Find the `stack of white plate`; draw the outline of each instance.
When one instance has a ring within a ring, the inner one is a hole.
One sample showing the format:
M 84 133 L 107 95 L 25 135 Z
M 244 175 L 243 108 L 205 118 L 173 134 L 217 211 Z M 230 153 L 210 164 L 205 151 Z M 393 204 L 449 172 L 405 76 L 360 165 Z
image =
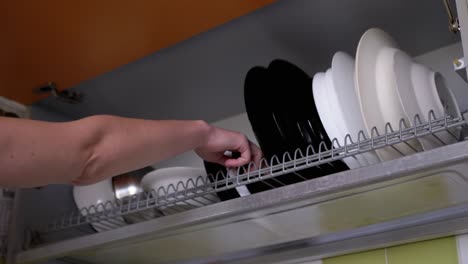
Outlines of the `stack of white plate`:
M 407 126 L 429 121 L 429 114 L 431 110 L 436 118 L 441 118 L 447 115 L 454 117 L 460 117 L 460 112 L 455 97 L 446 85 L 443 76 L 424 65 L 416 63 L 411 57 L 398 47 L 396 43 L 390 35 L 378 28 L 371 28 L 362 35 L 357 50 L 356 59 L 344 52 L 340 51 L 334 54 L 330 68 L 323 72 L 316 73 L 313 79 L 312 87 L 316 105 L 321 119 L 330 138 L 334 138 L 335 147 L 341 146 L 364 139 L 377 134 L 381 135 L 392 130 L 398 130 L 402 124 L 402 120 Z M 450 132 L 438 132 L 436 137 L 430 135 L 419 139 L 409 141 L 355 156 L 344 160 L 350 168 L 354 168 L 397 158 L 420 151 L 434 148 L 458 141 Z M 417 115 L 420 120 L 415 119 Z

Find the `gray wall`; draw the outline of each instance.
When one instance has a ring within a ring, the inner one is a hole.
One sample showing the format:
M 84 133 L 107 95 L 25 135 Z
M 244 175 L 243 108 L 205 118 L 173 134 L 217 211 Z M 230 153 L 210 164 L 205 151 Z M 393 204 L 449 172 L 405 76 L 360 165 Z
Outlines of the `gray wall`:
M 302 67 L 311 75 L 328 67 L 333 53 L 339 49 L 354 54 L 359 38 L 366 29 L 377 26 L 391 33 L 404 49 L 414 56 L 459 40 L 447 31 L 447 19 L 442 1 L 408 0 L 377 1 L 371 0 L 288 0 L 279 1 L 275 4 L 141 59 L 93 79 L 84 82 L 73 88 L 86 94 L 82 105 L 68 105 L 49 98 L 35 105 L 73 119 L 95 114 L 111 114 L 124 116 L 157 119 L 204 119 L 210 122 L 245 111 L 243 99 L 243 83 L 246 72 L 254 65 L 265 65 L 275 58 L 288 59 Z
M 53 122 L 59 122 L 68 121 L 72 118 L 70 116 L 60 113 L 62 112 L 52 110 L 39 104 L 36 104 L 29 107 L 30 113 L 30 118 L 36 120 L 48 121 Z

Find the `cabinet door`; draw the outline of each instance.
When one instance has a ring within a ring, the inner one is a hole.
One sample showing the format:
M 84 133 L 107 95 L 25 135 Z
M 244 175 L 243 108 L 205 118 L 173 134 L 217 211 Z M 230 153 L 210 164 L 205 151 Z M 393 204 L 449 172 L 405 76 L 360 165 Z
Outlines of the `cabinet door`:
M 159 50 L 165 48 L 253 11 L 275 1 L 273 0 L 154 0 L 136 0 L 132 1 L 118 0 L 91 0 L 71 1 L 51 0 L 35 1 L 19 0 L 17 1 L 0 1 L 0 95 L 28 104 L 41 99 L 31 90 L 50 81 L 56 82 L 59 89 L 65 89 Z

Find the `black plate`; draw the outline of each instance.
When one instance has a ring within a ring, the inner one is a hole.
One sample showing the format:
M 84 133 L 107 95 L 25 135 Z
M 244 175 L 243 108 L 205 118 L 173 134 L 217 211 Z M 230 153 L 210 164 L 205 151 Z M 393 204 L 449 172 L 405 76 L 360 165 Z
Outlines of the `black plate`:
M 272 106 L 269 89 L 271 85 L 268 70 L 264 67 L 257 66 L 250 69 L 247 73 L 244 84 L 244 100 L 247 111 L 248 118 L 260 148 L 267 159 L 271 159 L 275 155 L 284 153 L 286 150 L 285 146 L 287 142 L 283 141 L 283 138 L 278 131 L 274 122 L 274 117 L 271 110 Z M 249 184 L 247 187 L 251 193 L 255 193 L 283 186 L 284 185 L 277 181 L 282 179 L 271 179 L 260 182 Z M 286 175 L 281 177 L 287 177 Z
M 223 175 L 227 175 L 227 169 L 223 166 L 218 164 L 205 161 L 204 162 L 204 166 L 207 173 L 208 177 L 209 180 L 214 183 L 216 180 L 219 181 L 224 179 L 226 178 L 221 176 Z M 236 189 L 229 189 L 229 190 L 217 192 L 217 195 L 221 201 L 224 201 L 241 197 Z M 224 172 L 222 173 L 224 174 L 216 174 L 220 171 Z
M 331 146 L 331 142 L 324 128 L 315 105 L 315 102 L 312 91 L 312 78 L 300 68 L 288 61 L 281 59 L 275 59 L 270 64 L 268 69 L 273 79 L 272 83 L 274 84 L 273 93 L 275 96 L 276 104 L 275 113 L 278 113 L 279 118 L 278 123 L 282 130 L 288 131 L 286 140 L 292 145 L 288 150 L 293 154 L 298 147 L 305 154 L 308 146 L 311 146 L 318 153 L 320 142 L 324 141 L 328 148 Z M 320 166 L 320 170 L 301 171 L 301 174 L 314 178 L 313 174 L 321 176 L 350 169 L 343 161 L 336 161 L 332 163 Z
M 270 82 L 269 73 L 266 68 L 257 66 L 249 70 L 246 76 L 244 86 L 244 100 L 248 118 L 258 143 L 266 157 L 270 157 L 279 152 L 283 152 L 287 150 L 284 146 L 287 142 L 284 141 L 282 136 L 276 127 L 272 110 L 273 103 L 271 98 L 270 89 L 272 85 Z M 274 142 L 278 144 L 271 144 Z
M 244 95 L 246 106 L 250 109 L 247 112 L 250 123 L 255 124 L 254 133 L 262 151 L 265 153 L 275 153 L 282 145 L 281 143 L 275 146 L 270 143 L 281 139 L 271 121 L 271 112 L 268 106 L 268 100 L 265 95 L 269 93 L 263 89 L 268 88 L 269 84 L 268 72 L 266 68 L 257 66 L 251 69 L 247 72 L 244 83 Z M 256 193 L 282 186 L 276 180 L 268 180 L 247 184 L 246 186 L 250 193 Z M 225 179 L 220 175 L 227 175 L 227 170 L 224 166 L 204 161 L 205 169 L 207 173 L 213 175 L 208 177 L 211 182 L 214 182 L 217 172 L 222 170 L 223 174 L 218 174 L 218 181 Z M 239 193 L 234 188 L 226 191 L 218 192 L 218 197 L 222 200 L 227 200 L 240 197 Z
M 244 100 L 249 121 L 258 143 L 265 156 L 269 161 L 276 155 L 281 162 L 284 153 L 288 152 L 294 158 L 294 151 L 299 148 L 305 154 L 309 145 L 313 147 L 314 151 L 318 152 L 320 142 L 325 142 L 327 146 L 331 146 L 331 142 L 320 120 L 314 101 L 312 90 L 312 80 L 305 72 L 295 65 L 285 60 L 277 59 L 271 62 L 268 67 L 255 66 L 247 72 L 244 85 Z M 344 162 L 338 161 L 320 166 L 302 170 L 298 173 L 291 173 L 260 182 L 248 184 L 247 187 L 252 194 L 275 188 L 349 169 Z M 227 171 L 225 167 L 205 161 L 205 169 L 214 176 L 220 169 L 227 176 Z M 221 200 L 226 200 L 240 197 L 236 189 L 217 193 Z M 216 179 L 210 178 L 211 182 Z
M 245 79 L 244 96 L 245 104 L 249 121 L 259 144 L 266 158 L 270 161 L 276 155 L 281 162 L 284 153 L 296 147 L 288 140 L 286 135 L 289 131 L 279 129 L 276 120 L 280 118 L 281 112 L 273 112 L 276 106 L 276 101 L 272 96 L 274 85 L 272 82 L 274 81 L 269 71 L 263 67 L 256 66 L 249 70 Z M 296 173 L 293 173 L 280 176 L 274 179 L 266 180 L 263 185 L 258 185 L 254 188 L 248 186 L 249 190 L 254 193 L 299 182 L 304 180 L 304 178 L 298 177 Z

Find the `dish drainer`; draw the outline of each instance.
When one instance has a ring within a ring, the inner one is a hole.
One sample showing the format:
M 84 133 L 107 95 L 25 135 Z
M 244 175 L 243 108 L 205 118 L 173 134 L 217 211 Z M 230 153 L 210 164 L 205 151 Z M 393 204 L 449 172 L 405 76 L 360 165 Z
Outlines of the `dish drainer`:
M 111 220 L 115 217 L 138 213 L 151 209 L 157 209 L 177 204 L 193 205 L 188 200 L 195 200 L 199 203 L 208 205 L 214 202 L 208 196 L 218 192 L 236 188 L 254 182 L 272 180 L 285 186 L 287 186 L 275 177 L 294 172 L 298 173 L 298 178 L 302 169 L 322 165 L 348 157 L 386 147 L 390 147 L 398 151 L 393 145 L 401 143 L 408 144 L 416 154 L 417 150 L 408 143 L 409 140 L 427 136 L 434 137 L 443 144 L 449 144 L 444 142 L 437 136 L 438 132 L 447 131 L 456 141 L 460 139 L 451 129 L 466 125 L 466 121 L 459 118 L 453 118 L 449 116 L 437 118 L 432 111 L 428 115 L 429 119 L 428 123 L 423 123 L 418 115 L 414 119 L 414 126 L 407 126 L 405 120 L 401 119 L 398 129 L 394 129 L 388 122 L 383 133 L 379 133 L 378 128 L 373 128 L 371 137 L 367 138 L 362 130 L 359 134 L 355 143 L 352 136 L 348 134 L 345 139 L 345 144 L 341 147 L 336 138 L 331 141 L 338 148 L 331 148 L 322 141 L 319 145 L 319 152 L 315 152 L 313 147 L 309 146 L 305 154 L 298 148 L 293 154 L 285 152 L 281 157 L 274 156 L 269 162 L 263 158 L 259 165 L 252 163 L 237 169 L 236 175 L 226 175 L 221 171 L 214 175 L 214 183 L 200 176 L 195 181 L 191 179 L 186 182 L 180 181 L 174 185 L 162 186 L 155 190 L 125 198 L 86 207 L 55 220 L 51 223 L 30 229 L 40 233 L 54 232 L 87 224 L 108 222 L 103 225 L 110 229 L 117 228 L 127 224 Z M 174 206 L 171 214 L 182 212 Z M 400 152 L 402 157 L 406 155 Z
M 370 137 L 366 138 L 364 133 L 359 133 L 355 141 L 348 135 L 343 146 L 339 146 L 336 139 L 331 143 L 338 147 L 332 148 L 321 142 L 319 152 L 314 152 L 312 147 L 307 148 L 307 152 L 286 153 L 281 157 L 273 157 L 270 161 L 262 160 L 259 166 L 252 164 L 239 168 L 235 176 L 227 177 L 220 172 L 214 176 L 214 182 L 199 177 L 195 182 L 180 182 L 175 185 L 162 186 L 156 190 L 81 209 L 44 224 L 26 227 L 21 251 L 16 258 L 17 263 L 26 263 L 41 257 L 59 258 L 67 251 L 68 260 L 99 261 L 95 253 L 83 256 L 79 253 L 109 243 L 152 243 L 176 237 L 179 241 L 185 234 L 187 241 L 194 232 L 201 232 L 206 236 L 210 234 L 223 234 L 218 225 L 235 225 L 241 223 L 245 229 L 250 225 L 258 225 L 258 221 L 267 221 L 261 227 L 267 229 L 268 225 L 280 225 L 280 220 L 258 220 L 285 216 L 284 212 L 299 213 L 304 210 L 364 193 L 392 188 L 413 181 L 433 177 L 437 171 L 457 171 L 457 166 L 468 165 L 468 152 L 463 150 L 468 144 L 464 139 L 467 122 L 464 118 L 447 116 L 438 118 L 431 111 L 428 115 L 428 122 L 423 122 L 416 116 L 411 127 L 402 119 L 397 129 L 388 124 L 383 132 L 373 129 Z M 449 133 L 459 142 L 435 149 L 409 155 L 396 160 L 382 162 L 301 182 L 223 202 L 214 203 L 206 198 L 214 193 L 242 186 L 253 182 L 273 180 L 278 176 L 293 172 L 301 174 L 301 170 L 382 148 L 389 147 L 422 137 L 433 137 L 440 140 L 437 133 Z M 433 208 L 428 212 L 419 212 L 418 218 L 410 214 L 394 222 L 380 220 L 360 227 L 355 226 L 329 233 L 329 227 L 316 227 L 317 237 L 320 247 L 333 242 L 342 246 L 326 250 L 330 254 L 349 251 L 347 240 L 365 239 L 357 244 L 366 249 L 380 244 L 367 238 L 385 234 L 388 227 L 387 239 L 396 237 L 392 232 L 403 227 L 421 228 L 421 221 L 434 225 L 439 212 Z M 195 257 L 181 249 L 180 254 L 160 257 L 162 262 L 204 261 L 215 260 L 245 261 L 246 256 L 267 256 L 261 252 L 275 248 L 275 255 L 283 253 L 287 256 L 292 247 L 296 250 L 308 248 L 318 242 L 303 241 L 304 236 L 295 232 L 287 233 L 277 239 L 288 239 L 273 246 L 267 241 L 262 241 L 256 250 L 239 248 L 235 246 L 221 246 L 214 257 L 211 252 L 202 251 Z M 176 204 L 183 204 L 193 199 L 204 206 L 186 211 L 174 210 L 167 215 L 133 224 L 128 224 L 116 219 Z M 468 200 L 468 195 L 450 201 L 450 209 L 446 203 L 442 209 L 449 212 L 438 216 L 456 216 L 468 218 L 468 203 L 459 208 L 455 206 L 461 198 Z M 107 227 L 107 231 L 96 233 L 88 231 L 76 232 L 66 239 L 54 240 L 54 235 L 73 230 L 80 230 L 91 224 L 98 224 L 102 227 Z M 429 233 L 440 230 L 436 228 L 425 230 Z M 464 177 L 459 179 L 465 184 Z M 419 208 L 410 208 L 413 212 Z M 277 205 L 280 200 L 283 206 Z M 379 229 L 376 225 L 385 226 Z M 350 233 L 343 230 L 350 229 Z

